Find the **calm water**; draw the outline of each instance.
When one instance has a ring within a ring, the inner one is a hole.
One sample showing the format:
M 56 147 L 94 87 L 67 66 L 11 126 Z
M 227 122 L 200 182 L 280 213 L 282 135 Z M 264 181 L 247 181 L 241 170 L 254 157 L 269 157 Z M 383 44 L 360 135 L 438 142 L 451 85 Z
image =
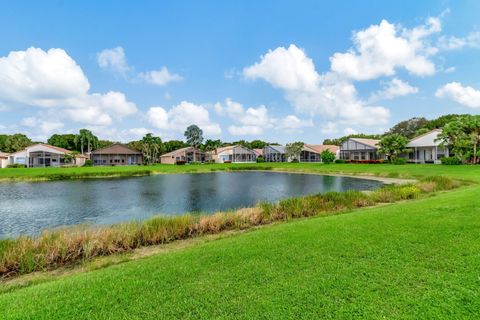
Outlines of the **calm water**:
M 220 173 L 162 175 L 114 179 L 92 179 L 88 180 L 0 184 L 0 238 L 38 234 L 42 229 L 68 225 L 87 223 L 100 224 L 109 224 L 136 219 L 143 219 L 156 214 L 181 214 L 187 212 L 210 212 L 252 206 L 261 201 L 276 201 L 283 198 L 330 191 L 342 191 L 351 189 L 362 190 L 370 190 L 378 187 L 382 184 L 376 181 L 344 177 L 266 172 L 218 172 Z

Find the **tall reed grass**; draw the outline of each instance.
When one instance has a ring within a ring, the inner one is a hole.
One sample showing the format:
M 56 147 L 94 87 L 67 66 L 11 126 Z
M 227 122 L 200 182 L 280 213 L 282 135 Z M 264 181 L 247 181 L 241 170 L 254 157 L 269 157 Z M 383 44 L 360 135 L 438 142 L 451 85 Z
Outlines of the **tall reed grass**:
M 22 274 L 68 266 L 91 260 L 96 257 L 131 251 L 141 247 L 168 243 L 173 241 L 231 230 L 242 230 L 279 221 L 287 221 L 298 218 L 304 217 L 333 215 L 356 208 L 371 206 L 381 203 L 389 203 L 401 200 L 415 199 L 427 193 L 455 188 L 459 186 L 459 182 L 444 177 L 424 178 L 416 184 L 394 185 L 387 185 L 368 193 L 356 191 L 332 192 L 282 200 L 277 203 L 262 203 L 255 207 L 229 212 L 221 212 L 210 215 L 194 215 L 190 214 L 168 217 L 154 217 L 144 221 L 125 223 L 104 227 L 74 227 L 43 232 L 39 237 L 24 237 L 0 241 L 0 278 L 7 278 Z

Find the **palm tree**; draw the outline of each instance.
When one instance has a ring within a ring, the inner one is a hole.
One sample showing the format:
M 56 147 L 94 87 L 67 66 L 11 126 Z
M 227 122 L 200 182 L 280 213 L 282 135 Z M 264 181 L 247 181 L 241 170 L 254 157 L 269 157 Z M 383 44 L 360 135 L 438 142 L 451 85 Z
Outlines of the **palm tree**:
M 205 141 L 204 147 L 205 151 L 209 151 L 212 152 L 212 150 L 215 154 L 216 156 L 217 152 L 217 149 L 221 147 L 223 144 L 221 140 L 213 140 L 209 139 Z
M 74 140 L 75 144 L 80 146 L 81 153 L 84 154 L 84 149 L 86 145 L 87 147 L 87 152 L 90 152 L 98 146 L 98 138 L 89 130 L 85 129 L 81 129 L 78 135 L 76 135 Z

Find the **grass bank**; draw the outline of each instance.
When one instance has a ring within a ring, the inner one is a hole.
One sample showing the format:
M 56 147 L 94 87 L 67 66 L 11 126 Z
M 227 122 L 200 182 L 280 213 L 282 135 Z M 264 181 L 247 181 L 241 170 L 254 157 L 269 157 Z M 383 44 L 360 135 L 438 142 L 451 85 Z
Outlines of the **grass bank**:
M 479 251 L 480 209 L 477 184 L 419 199 L 371 208 L 358 209 L 352 213 L 320 218 L 315 217 L 274 225 L 175 251 L 117 265 L 91 272 L 78 274 L 0 294 L 1 319 L 248 319 L 264 318 L 269 319 L 318 318 L 341 319 L 365 318 L 370 319 L 475 319 L 480 317 Z
M 174 165 L 94 167 L 52 168 L 30 168 L 26 169 L 10 168 L 0 170 L 0 182 L 29 181 L 64 180 L 72 179 L 103 178 L 175 173 L 197 173 L 219 171 L 252 170 L 268 170 L 313 173 L 360 175 L 368 175 L 397 178 L 415 178 L 427 176 L 446 176 L 451 178 L 468 180 L 475 179 L 480 173 L 480 166 L 472 166 L 412 165 L 368 164 L 333 164 L 309 163 L 261 163 L 257 164 L 219 164 L 197 165 L 186 165 L 182 166 Z
M 188 215 L 169 217 L 157 217 L 139 222 L 125 223 L 107 227 L 93 228 L 67 228 L 62 230 L 46 231 L 36 238 L 28 237 L 0 241 L 0 277 L 7 278 L 37 271 L 44 271 L 92 260 L 96 257 L 128 252 L 141 247 L 168 243 L 173 241 L 231 230 L 244 230 L 255 226 L 268 224 L 279 221 L 289 221 L 295 218 L 332 215 L 356 208 L 371 206 L 382 203 L 390 203 L 402 200 L 415 199 L 436 191 L 449 190 L 459 186 L 459 182 L 443 177 L 422 178 L 417 184 L 388 185 L 369 193 L 364 193 L 356 191 L 336 192 L 282 200 L 278 203 L 265 203 L 256 208 L 246 209 L 235 212 L 222 212 L 211 215 Z

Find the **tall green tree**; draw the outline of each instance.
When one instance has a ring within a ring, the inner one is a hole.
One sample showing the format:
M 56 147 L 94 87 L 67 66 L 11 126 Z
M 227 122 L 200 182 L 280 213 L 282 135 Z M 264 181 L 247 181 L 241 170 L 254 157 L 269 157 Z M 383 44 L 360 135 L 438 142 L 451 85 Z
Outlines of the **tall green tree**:
M 81 151 L 76 148 L 78 147 L 76 143 L 75 144 L 75 139 L 76 135 L 74 134 L 53 134 L 47 141 L 48 144 L 69 150 L 74 151 Z
M 152 133 L 148 133 L 139 141 L 140 143 L 141 150 L 144 156 L 145 160 L 148 164 L 158 163 L 161 155 L 163 151 L 163 144 L 161 138 L 153 135 Z
M 3 141 L 3 145 L 1 150 L 5 152 L 10 153 L 16 152 L 24 149 L 29 146 L 33 144 L 32 140 L 30 139 L 25 135 L 20 133 L 18 133 L 11 135 L 7 135 L 2 139 Z
M 294 142 L 286 145 L 285 150 L 286 157 L 292 159 L 292 161 L 299 161 L 300 156 L 302 149 L 303 151 L 304 143 L 302 142 Z
M 402 153 L 407 150 L 408 139 L 400 134 L 391 134 L 382 138 L 379 143 L 379 147 L 378 152 L 386 155 L 389 161 L 392 161 Z
M 398 123 L 389 130 L 387 134 L 399 134 L 410 139 L 415 137 L 417 135 L 417 131 L 425 127 L 429 122 L 426 118 L 422 117 L 415 117 L 408 120 L 402 121 Z
M 78 147 L 79 145 L 79 149 L 83 155 L 86 147 L 87 147 L 87 152 L 90 152 L 98 147 L 98 143 L 99 139 L 89 130 L 85 129 L 81 129 L 78 134 L 75 138 L 75 142 Z
M 172 140 L 164 142 L 164 151 L 167 153 L 183 148 L 188 146 L 188 144 L 183 141 L 179 140 Z
M 442 141 L 442 146 L 451 146 L 455 155 L 464 161 L 472 160 L 475 165 L 478 161 L 480 140 L 480 116 L 467 115 L 456 118 L 445 125 L 438 139 Z
M 187 140 L 187 143 L 191 146 L 195 148 L 199 148 L 201 145 L 203 141 L 203 132 L 198 126 L 193 124 L 188 127 L 187 128 L 184 134 Z M 193 152 L 194 157 L 193 158 L 194 163 L 196 161 L 195 156 L 196 152 Z

